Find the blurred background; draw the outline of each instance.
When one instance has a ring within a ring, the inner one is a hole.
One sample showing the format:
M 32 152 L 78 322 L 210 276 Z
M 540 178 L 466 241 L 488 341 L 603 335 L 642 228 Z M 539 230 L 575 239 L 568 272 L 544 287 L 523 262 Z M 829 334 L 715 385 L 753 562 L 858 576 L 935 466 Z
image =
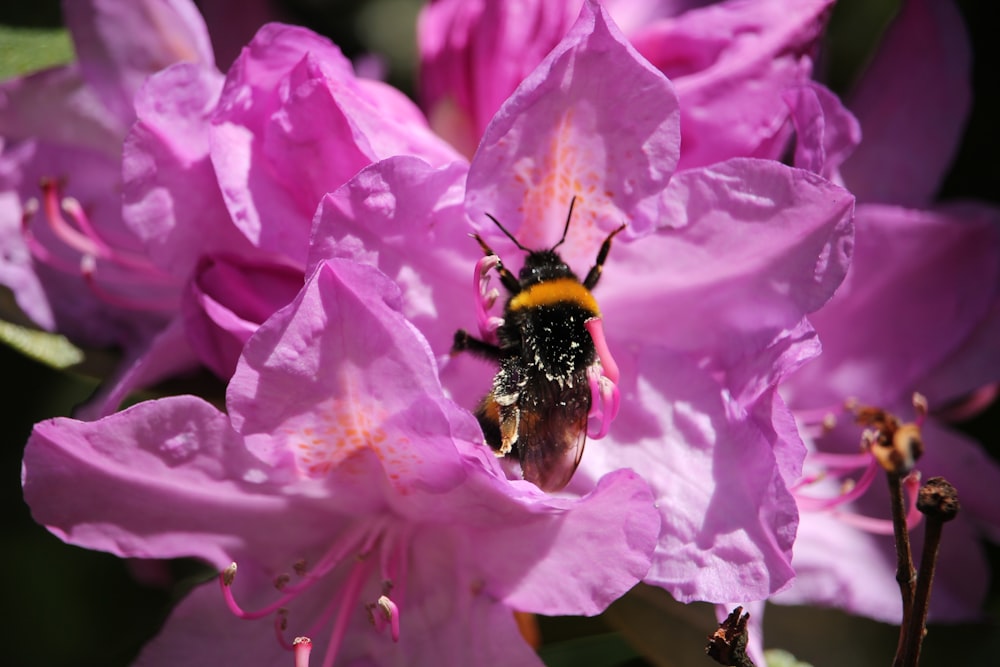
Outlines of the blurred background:
M 20 458 L 34 422 L 73 411 L 96 387 L 94 380 L 55 371 L 0 343 L 0 425 L 0 572 L 5 573 L 0 589 L 2 664 L 18 667 L 120 666 L 129 664 L 143 643 L 156 632 L 172 605 L 189 586 L 209 576 L 197 563 L 127 564 L 111 556 L 66 545 L 32 521 L 20 491 Z M 586 665 L 713 665 L 704 655 L 705 638 L 714 630 L 714 618 L 708 606 L 676 606 L 663 591 L 640 589 L 597 619 L 540 619 L 544 658 L 549 666 L 582 664 L 579 656 L 587 655 Z M 286 22 L 303 24 L 333 39 L 347 55 L 380 70 L 390 82 L 412 95 L 415 61 L 414 25 L 421 3 L 416 0 L 275 0 L 268 9 Z M 963 0 L 957 2 L 970 29 L 974 55 L 974 108 L 961 149 L 940 194 L 941 198 L 971 197 L 1000 204 L 1000 145 L 996 120 L 1000 117 L 1000 88 L 997 84 L 998 52 L 995 24 L 987 18 L 991 3 Z M 767 648 L 781 647 L 818 667 L 838 665 L 889 666 L 898 629 L 834 611 L 770 606 L 764 623 Z M 0 3 L 0 79 L 73 59 L 71 42 L 62 27 L 58 0 Z M 830 88 L 845 93 L 899 4 L 890 0 L 840 0 L 831 20 L 825 59 L 820 68 Z M 1000 588 L 995 581 L 981 583 L 991 591 L 982 624 L 930 627 L 922 665 L 998 664 L 1000 652 Z M 233 29 L 217 47 L 220 68 L 224 69 L 257 27 L 260 15 L 241 10 L 242 2 L 212 2 L 213 11 L 231 11 Z M 980 440 L 993 457 L 1000 458 L 1000 409 L 996 406 L 959 427 Z M 672 656 L 669 661 L 648 662 L 638 656 L 640 651 Z M 995 572 L 1000 564 L 1000 549 L 990 547 Z M 5 311 L 11 296 L 0 292 Z

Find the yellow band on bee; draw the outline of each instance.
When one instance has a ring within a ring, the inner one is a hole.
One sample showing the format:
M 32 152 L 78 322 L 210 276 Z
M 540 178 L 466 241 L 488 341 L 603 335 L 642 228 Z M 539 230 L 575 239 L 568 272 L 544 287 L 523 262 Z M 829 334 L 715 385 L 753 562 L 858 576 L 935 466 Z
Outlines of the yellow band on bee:
M 566 302 L 573 303 L 593 313 L 595 317 L 599 317 L 600 313 L 597 303 L 591 292 L 584 287 L 579 281 L 571 278 L 559 278 L 538 283 L 522 291 L 512 298 L 510 302 L 510 309 L 515 310 L 528 309 L 539 306 L 553 305 Z

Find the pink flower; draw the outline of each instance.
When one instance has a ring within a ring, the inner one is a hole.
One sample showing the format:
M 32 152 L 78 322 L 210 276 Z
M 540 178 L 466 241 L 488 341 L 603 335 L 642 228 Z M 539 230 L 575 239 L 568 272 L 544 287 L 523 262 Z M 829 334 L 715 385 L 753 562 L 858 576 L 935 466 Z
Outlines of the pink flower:
M 311 220 L 320 198 L 367 163 L 399 152 L 413 153 L 439 163 L 456 158 L 451 148 L 431 133 L 418 109 L 399 92 L 382 83 L 356 78 L 350 63 L 332 43 L 302 28 L 272 24 L 263 27 L 224 77 L 212 69 L 179 64 L 151 77 L 136 99 L 138 121 L 127 136 L 123 159 L 125 224 L 142 240 L 150 262 L 185 285 L 172 323 L 110 389 L 97 414 L 113 410 L 128 391 L 201 363 L 224 379 L 230 378 L 243 345 L 259 324 L 293 297 L 302 284 Z
M 797 519 L 794 500 L 785 485 L 797 479 L 804 452 L 790 415 L 773 389 L 778 380 L 819 350 L 804 315 L 823 304 L 843 277 L 850 252 L 852 199 L 845 191 L 808 172 L 761 160 L 739 159 L 674 174 L 679 152 L 678 101 L 670 82 L 636 53 L 596 3 L 587 2 L 570 33 L 523 82 L 492 120 L 468 171 L 461 162 L 438 168 L 414 158 L 396 157 L 369 166 L 322 202 L 313 231 L 312 264 L 331 257 L 348 257 L 377 265 L 404 288 L 403 312 L 424 332 L 436 354 L 444 361 L 443 382 L 470 409 L 490 387 L 491 367 L 465 355 L 448 359 L 454 331 L 475 322 L 468 285 L 479 249 L 464 234 L 470 217 L 476 230 L 515 274 L 523 255 L 486 217 L 491 213 L 528 248 L 549 248 L 561 237 L 571 198 L 576 206 L 560 255 L 581 274 L 594 263 L 601 242 L 624 221 L 596 290 L 609 345 L 621 368 L 621 411 L 606 439 L 589 443 L 569 492 L 587 493 L 606 472 L 626 466 L 642 473 L 654 490 L 664 526 L 647 581 L 664 587 L 680 600 L 727 600 L 765 597 L 789 582 L 791 550 Z
M 250 340 L 229 388 L 226 415 L 198 398 L 182 396 L 144 403 L 93 423 L 57 418 L 37 425 L 25 453 L 23 489 L 36 519 L 68 542 L 133 558 L 199 557 L 221 569 L 237 564 L 220 583 L 199 587 L 181 603 L 138 661 L 145 665 L 291 664 L 291 636 L 309 635 L 325 664 L 542 664 L 517 633 L 511 609 L 550 614 L 595 614 L 635 584 L 647 570 L 660 523 L 647 487 L 633 472 L 621 471 L 604 477 L 585 498 L 551 498 L 528 483 L 507 481 L 495 458 L 478 444 L 475 419 L 444 396 L 427 343 L 398 311 L 400 290 L 375 269 L 342 259 L 319 264 L 296 299 L 264 324 Z
M 790 133 L 789 110 L 781 98 L 784 91 L 810 80 L 816 50 L 832 4 L 830 0 L 789 3 L 779 0 L 702 3 L 632 0 L 610 0 L 605 7 L 639 53 L 674 82 L 681 106 L 682 150 L 679 167 L 701 167 L 736 156 L 780 158 Z M 564 36 L 580 8 L 581 0 L 508 2 L 497 0 L 436 0 L 423 8 L 418 27 L 422 100 L 434 128 L 466 155 L 471 155 L 492 116 L 523 79 Z
M 175 62 L 185 61 L 211 67 L 212 56 L 205 27 L 192 3 L 182 0 L 147 0 L 131 3 L 65 2 L 64 12 L 79 60 L 74 63 L 0 83 L 0 216 L 0 282 L 13 290 L 19 307 L 41 328 L 62 333 L 82 344 L 140 347 L 164 324 L 179 302 L 180 285 L 173 276 L 147 261 L 141 242 L 121 220 L 120 164 L 122 140 L 135 117 L 132 100 L 147 76 Z
M 923 477 L 943 476 L 957 487 L 964 511 L 945 530 L 931 604 L 932 618 L 955 621 L 976 618 L 985 595 L 988 567 L 979 540 L 1000 537 L 1000 469 L 968 438 L 948 428 L 933 412 L 945 417 L 951 408 L 967 414 L 981 406 L 1000 378 L 1000 210 L 975 201 L 935 203 L 934 197 L 957 145 L 968 108 L 970 55 L 960 16 L 950 3 L 908 0 L 850 101 L 865 138 L 850 157 L 829 147 L 850 145 L 851 121 L 820 89 L 820 105 L 808 90 L 794 102 L 800 130 L 799 158 L 812 160 L 811 168 L 839 174 L 858 197 L 856 250 L 845 283 L 829 303 L 809 318 L 823 342 L 823 354 L 785 382 L 783 392 L 819 448 L 807 462 L 807 474 L 831 473 L 825 495 L 812 484 L 804 484 L 797 492 L 804 510 L 795 554 L 796 582 L 778 601 L 830 605 L 895 623 L 901 616 L 891 535 L 886 536 L 889 504 L 880 479 L 868 494 L 861 483 L 843 497 L 836 488 L 840 478 L 871 465 L 870 457 L 857 456 L 860 434 L 843 408 L 847 398 L 882 407 L 906 419 L 912 419 L 911 396 L 917 391 L 927 396 L 932 414 L 923 426 L 925 453 L 916 465 Z M 822 428 L 825 419 L 841 417 L 835 429 Z M 854 465 L 834 470 L 829 464 L 850 461 Z

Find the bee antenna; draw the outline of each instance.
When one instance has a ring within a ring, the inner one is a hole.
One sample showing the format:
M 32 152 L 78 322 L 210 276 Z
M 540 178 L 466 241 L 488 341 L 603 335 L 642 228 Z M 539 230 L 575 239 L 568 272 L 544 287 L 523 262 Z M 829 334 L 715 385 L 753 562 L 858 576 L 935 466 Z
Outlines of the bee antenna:
M 520 249 L 525 252 L 532 252 L 527 248 L 526 248 L 490 213 L 484 213 L 488 218 L 493 221 L 500 230 Z
M 551 252 L 555 250 L 565 241 L 568 231 L 572 217 L 572 213 L 574 208 L 575 202 L 577 197 L 574 195 L 571 200 L 569 210 L 561 239 L 551 248 Z

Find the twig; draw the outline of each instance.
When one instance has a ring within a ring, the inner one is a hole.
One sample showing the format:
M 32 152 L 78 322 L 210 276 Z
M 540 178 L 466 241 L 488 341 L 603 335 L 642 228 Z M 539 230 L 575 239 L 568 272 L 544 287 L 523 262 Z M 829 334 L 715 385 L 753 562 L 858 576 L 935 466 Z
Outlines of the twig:
M 743 611 L 742 606 L 737 606 L 719 626 L 717 630 L 708 639 L 706 654 L 720 664 L 732 667 L 756 667 L 746 652 L 748 637 L 747 625 L 749 618 L 749 613 L 741 615 Z
M 893 524 L 897 557 L 896 579 L 899 585 L 903 609 L 903 615 L 900 627 L 900 632 L 893 667 L 902 667 L 904 647 L 912 613 L 916 575 L 913 564 L 911 547 L 906 522 L 906 506 L 901 482 L 903 475 L 889 471 L 887 476 L 890 490 Z
M 913 600 L 913 606 L 907 628 L 902 663 L 903 667 L 916 667 L 919 662 L 921 648 L 926 629 L 926 621 L 936 562 L 944 523 L 954 519 L 960 508 L 956 489 L 942 477 L 935 477 L 927 480 L 918 493 L 917 507 L 926 517 L 925 538 L 921 557 L 920 568 Z

